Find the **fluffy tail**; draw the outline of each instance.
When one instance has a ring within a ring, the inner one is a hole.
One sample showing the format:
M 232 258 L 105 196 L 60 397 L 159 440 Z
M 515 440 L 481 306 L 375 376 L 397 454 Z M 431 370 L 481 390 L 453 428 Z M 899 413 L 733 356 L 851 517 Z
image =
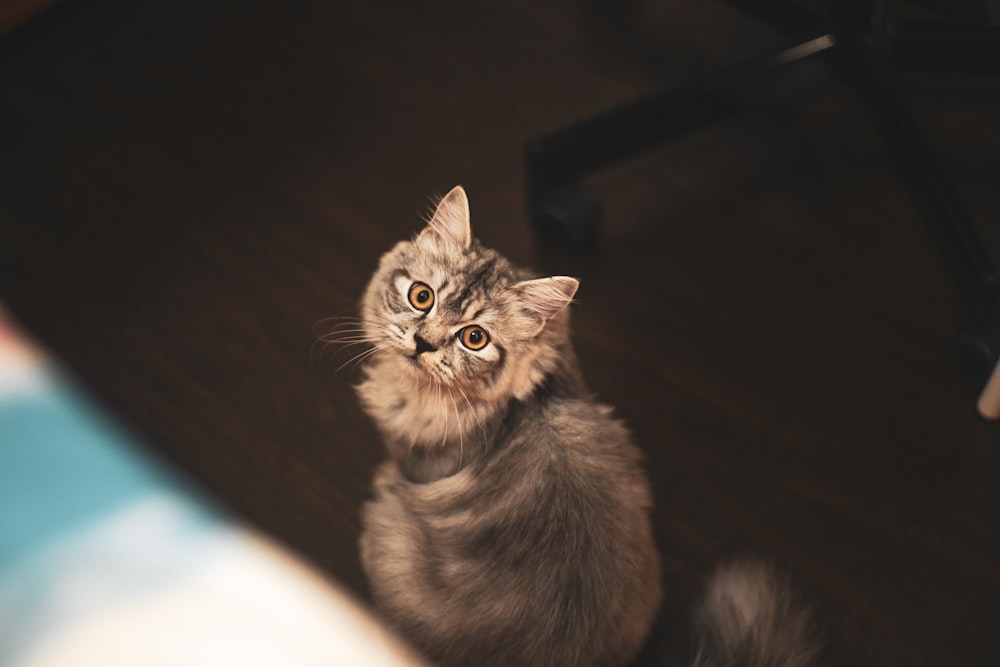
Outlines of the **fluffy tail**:
M 727 566 L 716 572 L 710 580 L 705 594 L 695 612 L 694 625 L 694 659 L 691 667 L 814 667 L 818 664 L 823 646 L 815 626 L 814 614 L 788 582 L 770 567 L 760 563 L 745 562 Z

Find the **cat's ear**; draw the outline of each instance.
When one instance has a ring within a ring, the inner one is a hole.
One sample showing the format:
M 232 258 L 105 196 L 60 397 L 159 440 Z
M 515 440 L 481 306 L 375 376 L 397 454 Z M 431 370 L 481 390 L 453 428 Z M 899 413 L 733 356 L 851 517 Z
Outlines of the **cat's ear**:
M 525 281 L 516 284 L 512 287 L 518 298 L 518 304 L 522 313 L 529 319 L 529 335 L 534 335 L 541 331 L 545 324 L 568 306 L 571 302 L 579 286 L 579 281 L 575 278 L 564 276 L 556 276 Z
M 470 246 L 472 239 L 468 198 L 462 186 L 456 186 L 446 195 L 441 200 L 428 223 L 418 237 L 418 241 L 422 243 L 429 243 L 439 247 L 444 246 L 456 247 L 463 250 Z

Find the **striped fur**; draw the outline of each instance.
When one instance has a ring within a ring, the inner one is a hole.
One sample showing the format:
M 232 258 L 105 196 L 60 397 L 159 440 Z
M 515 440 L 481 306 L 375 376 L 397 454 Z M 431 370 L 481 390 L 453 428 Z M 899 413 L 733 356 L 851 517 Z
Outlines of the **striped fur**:
M 383 256 L 362 300 L 362 317 L 365 339 L 374 346 L 357 393 L 382 433 L 390 456 L 375 473 L 374 498 L 364 506 L 361 557 L 375 602 L 387 619 L 438 665 L 573 666 L 624 665 L 637 654 L 652 624 L 661 596 L 659 562 L 650 527 L 651 493 L 630 435 L 607 407 L 595 403 L 586 391 L 569 338 L 568 306 L 578 285 L 572 277 L 535 278 L 472 239 L 465 191 L 458 187 L 444 198 L 423 231 L 411 241 L 401 242 Z M 696 666 L 806 667 L 815 655 L 809 643 L 808 619 L 765 568 L 732 567 L 717 574 L 698 613 Z M 483 327 L 490 342 L 479 350 L 461 344 L 462 331 L 471 324 Z M 419 308 L 408 297 L 416 283 L 433 291 L 433 306 Z
M 391 455 L 375 475 L 374 498 L 364 509 L 361 556 L 378 608 L 417 646 L 440 665 L 621 665 L 637 653 L 649 629 L 660 599 L 659 564 L 649 521 L 651 494 L 639 462 L 640 456 L 621 423 L 587 396 L 569 340 L 568 311 L 577 281 L 567 278 L 535 279 L 471 238 L 464 192 L 458 189 L 445 198 L 423 233 L 386 253 L 366 292 L 362 308 L 366 331 L 379 349 L 365 366 L 366 379 L 358 388 L 362 403 L 382 431 Z M 480 324 L 490 335 L 490 345 L 477 353 L 462 347 L 455 334 L 470 323 Z M 417 280 L 435 289 L 434 307 L 424 314 L 407 304 L 407 290 Z M 436 349 L 416 355 L 416 335 Z

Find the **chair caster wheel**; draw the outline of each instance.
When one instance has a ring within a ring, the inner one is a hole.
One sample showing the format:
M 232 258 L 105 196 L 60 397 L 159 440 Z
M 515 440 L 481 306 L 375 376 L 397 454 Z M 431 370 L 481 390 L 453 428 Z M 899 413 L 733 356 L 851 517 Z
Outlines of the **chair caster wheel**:
M 538 237 L 546 246 L 565 250 L 577 250 L 592 246 L 597 240 L 603 217 L 603 206 L 597 194 L 584 184 L 576 183 L 557 189 L 542 197 L 531 205 L 530 210 L 531 221 Z

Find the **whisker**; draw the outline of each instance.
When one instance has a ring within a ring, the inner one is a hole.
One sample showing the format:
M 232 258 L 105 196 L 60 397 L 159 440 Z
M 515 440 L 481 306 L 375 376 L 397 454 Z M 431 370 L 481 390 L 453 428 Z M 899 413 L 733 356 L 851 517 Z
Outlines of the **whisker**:
M 368 327 L 359 325 L 359 323 L 343 323 L 332 328 L 329 333 L 356 331 L 366 331 L 370 329 Z M 384 328 L 380 325 L 372 325 L 380 328 Z
M 335 345 L 340 346 L 331 358 L 332 361 L 341 351 L 359 344 L 372 344 L 380 342 L 380 339 L 363 339 L 359 337 L 354 338 L 334 339 L 318 338 L 313 344 L 310 349 L 310 357 L 315 360 L 316 345 L 323 344 L 322 351 L 324 352 Z
M 445 403 L 445 414 L 444 433 L 442 438 L 441 447 L 443 448 L 446 444 L 448 432 L 448 423 L 449 423 L 447 406 Z M 442 401 L 442 386 L 440 383 L 438 386 L 437 402 L 440 404 Z
M 339 366 L 333 373 L 337 373 L 345 367 L 353 362 L 359 363 L 369 356 L 381 350 L 385 349 L 390 346 L 387 344 L 374 347 L 366 350 L 356 355 Z
M 331 331 L 339 331 L 344 330 L 349 327 L 352 327 L 357 330 L 365 330 L 367 326 L 380 326 L 382 325 L 371 323 L 367 323 L 363 321 L 352 321 L 348 322 L 342 322 L 332 327 Z
M 338 346 L 331 343 L 326 343 L 323 350 L 327 350 L 331 348 L 335 349 L 334 353 L 329 358 L 330 362 L 334 361 L 341 353 L 361 345 L 371 345 L 372 343 L 365 341 L 356 341 L 358 342 L 347 343 Z
M 329 335 L 333 333 L 364 332 L 374 329 L 384 331 L 390 329 L 391 321 L 388 321 L 384 324 L 373 322 L 343 322 L 333 327 L 325 335 Z
M 341 343 L 345 343 L 368 342 L 375 343 L 383 339 L 379 337 L 375 337 L 359 334 L 351 334 L 338 337 L 322 337 L 318 339 L 318 342 L 323 342 L 332 344 Z
M 457 403 L 454 398 L 454 394 L 449 390 L 448 393 L 450 400 L 451 398 L 452 405 L 455 410 L 457 424 L 460 442 L 460 450 L 459 469 L 462 469 L 464 458 L 464 435 Z
M 466 402 L 473 417 L 479 425 L 483 437 L 484 447 L 484 454 L 488 449 L 488 438 L 483 424 L 466 393 L 466 392 L 459 387 L 455 387 L 459 392 Z
M 341 350 L 360 343 L 376 344 L 381 342 L 386 338 L 391 338 L 394 334 L 387 325 L 378 323 L 367 323 L 356 316 L 332 316 L 320 321 L 328 321 L 341 320 L 329 331 L 317 337 L 310 348 L 310 358 L 314 361 L 317 357 L 317 345 L 323 345 L 319 357 L 324 358 L 327 350 L 333 345 L 342 346 L 329 359 L 336 359 Z
M 350 320 L 358 322 L 362 320 L 356 315 L 333 315 L 331 316 L 324 317 L 314 322 L 313 326 L 317 327 L 328 322 L 336 320 Z M 348 310 L 343 312 L 349 312 Z

